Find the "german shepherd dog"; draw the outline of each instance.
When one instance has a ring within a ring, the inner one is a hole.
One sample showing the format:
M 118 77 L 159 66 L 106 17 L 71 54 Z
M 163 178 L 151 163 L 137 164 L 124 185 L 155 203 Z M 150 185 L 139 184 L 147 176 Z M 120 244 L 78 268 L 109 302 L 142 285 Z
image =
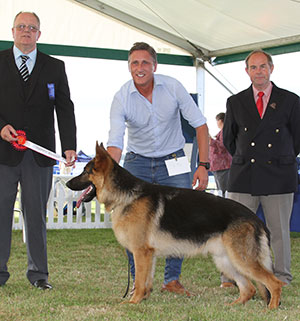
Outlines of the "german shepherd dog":
M 86 166 L 81 174 L 67 182 L 67 186 L 73 190 L 85 190 L 79 201 L 89 202 L 96 196 L 99 202 L 105 204 L 106 210 L 111 212 L 112 228 L 117 239 L 122 246 L 133 253 L 136 272 L 134 293 L 129 302 L 138 303 L 150 295 L 152 288 L 156 256 L 193 256 L 199 254 L 211 254 L 218 269 L 228 277 L 236 282 L 240 293 L 239 298 L 230 304 L 244 303 L 253 297 L 256 290 L 251 280 L 255 280 L 260 293 L 270 309 L 278 308 L 283 283 L 273 275 L 269 232 L 261 220 L 247 208 L 237 202 L 207 193 L 189 189 L 169 187 L 147 183 L 135 177 L 115 162 L 106 151 L 103 145 L 99 146 L 97 141 L 96 148 L 96 156 Z

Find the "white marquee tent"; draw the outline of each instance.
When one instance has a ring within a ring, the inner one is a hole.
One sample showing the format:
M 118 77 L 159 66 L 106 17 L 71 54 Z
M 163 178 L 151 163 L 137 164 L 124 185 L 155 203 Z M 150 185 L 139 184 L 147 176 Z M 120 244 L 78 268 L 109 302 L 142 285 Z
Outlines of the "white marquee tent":
M 76 0 L 79 2 L 100 12 L 106 14 L 184 49 L 197 57 L 207 58 L 239 53 L 259 47 L 266 48 L 282 46 L 294 44 L 300 41 L 300 23 L 299 19 L 300 1 L 296 0 L 204 0 L 110 0 L 101 1 L 92 0 Z
M 17 11 L 26 10 L 34 11 L 41 17 L 43 34 L 43 43 L 51 44 L 98 48 L 121 49 L 127 50 L 136 39 L 141 37 L 141 31 L 144 39 L 149 39 L 146 34 L 151 35 L 157 38 L 154 46 L 161 52 L 180 54 L 189 54 L 202 59 L 207 59 L 243 53 L 258 47 L 276 49 L 276 53 L 281 53 L 299 50 L 300 44 L 300 0 L 162 0 L 50 0 L 0 0 L 1 17 L 0 22 L 0 40 L 11 40 L 10 27 Z
M 11 27 L 16 13 L 20 11 L 35 11 L 40 18 L 42 35 L 39 42 L 39 49 L 49 54 L 73 57 L 83 57 L 120 60 L 127 60 L 127 51 L 135 41 L 147 41 L 159 52 L 159 63 L 186 66 L 196 66 L 197 73 L 192 74 L 200 100 L 200 106 L 204 106 L 204 68 L 214 74 L 216 69 L 212 65 L 244 59 L 247 53 L 256 48 L 263 48 L 274 54 L 300 51 L 300 0 L 137 0 L 9 0 L 0 0 L 0 50 L 10 47 L 12 43 Z M 88 98 L 82 96 L 81 90 L 73 90 L 74 86 L 72 78 L 73 69 L 67 68 L 69 80 L 72 86 L 71 91 L 76 106 L 88 106 L 93 105 L 95 109 L 102 105 L 108 110 L 111 96 L 107 97 L 105 102 L 90 102 Z M 106 94 L 108 83 L 99 76 L 96 82 L 98 87 L 92 82 L 88 84 L 84 81 L 84 87 L 90 93 L 95 92 L 101 88 Z M 109 90 L 116 91 L 120 85 L 114 81 L 109 83 Z M 93 59 L 92 71 L 101 75 L 102 69 L 94 66 L 97 60 Z M 93 118 L 106 118 L 106 122 L 100 125 L 106 130 L 108 113 Z M 78 118 L 84 119 L 82 108 L 77 108 Z M 221 104 L 215 104 L 217 108 L 221 108 Z M 99 137 L 95 130 L 94 136 Z M 82 82 L 78 87 L 83 88 Z M 215 116 L 215 111 L 210 112 Z M 115 60 L 114 65 L 118 64 Z

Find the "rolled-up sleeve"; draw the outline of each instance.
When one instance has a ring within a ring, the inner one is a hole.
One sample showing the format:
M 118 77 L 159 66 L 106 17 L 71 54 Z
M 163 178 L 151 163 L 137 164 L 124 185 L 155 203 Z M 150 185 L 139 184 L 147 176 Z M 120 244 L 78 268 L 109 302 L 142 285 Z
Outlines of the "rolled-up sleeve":
M 206 119 L 200 109 L 196 104 L 191 96 L 180 82 L 176 81 L 176 95 L 179 103 L 179 107 L 183 117 L 187 120 L 190 125 L 195 128 L 199 127 L 205 124 L 207 120 Z

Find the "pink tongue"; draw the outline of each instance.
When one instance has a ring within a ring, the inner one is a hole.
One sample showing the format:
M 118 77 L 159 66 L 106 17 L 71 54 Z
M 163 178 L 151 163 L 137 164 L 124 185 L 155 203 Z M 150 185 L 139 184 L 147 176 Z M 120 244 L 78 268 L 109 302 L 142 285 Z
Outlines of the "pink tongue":
M 88 193 L 92 190 L 93 186 L 91 184 L 90 186 L 86 188 L 80 196 L 78 200 L 77 199 L 76 207 L 79 208 L 83 200 Z

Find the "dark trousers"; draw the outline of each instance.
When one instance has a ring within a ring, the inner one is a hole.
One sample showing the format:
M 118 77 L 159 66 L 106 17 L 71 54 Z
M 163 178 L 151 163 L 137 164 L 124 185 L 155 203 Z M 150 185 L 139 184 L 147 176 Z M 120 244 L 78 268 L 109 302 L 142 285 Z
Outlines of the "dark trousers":
M 5 284 L 9 277 L 7 264 L 10 254 L 12 224 L 15 200 L 18 190 L 18 185 L 20 182 L 21 192 L 21 202 L 26 234 L 26 239 L 28 262 L 27 277 L 32 284 L 37 280 L 42 279 L 48 280 L 47 250 L 46 235 L 46 211 L 47 203 L 52 184 L 53 171 L 52 167 L 39 167 L 34 160 L 32 151 L 28 150 L 24 152 L 24 157 L 21 163 L 17 167 L 12 167 L 0 164 L 0 260 L 0 284 Z

